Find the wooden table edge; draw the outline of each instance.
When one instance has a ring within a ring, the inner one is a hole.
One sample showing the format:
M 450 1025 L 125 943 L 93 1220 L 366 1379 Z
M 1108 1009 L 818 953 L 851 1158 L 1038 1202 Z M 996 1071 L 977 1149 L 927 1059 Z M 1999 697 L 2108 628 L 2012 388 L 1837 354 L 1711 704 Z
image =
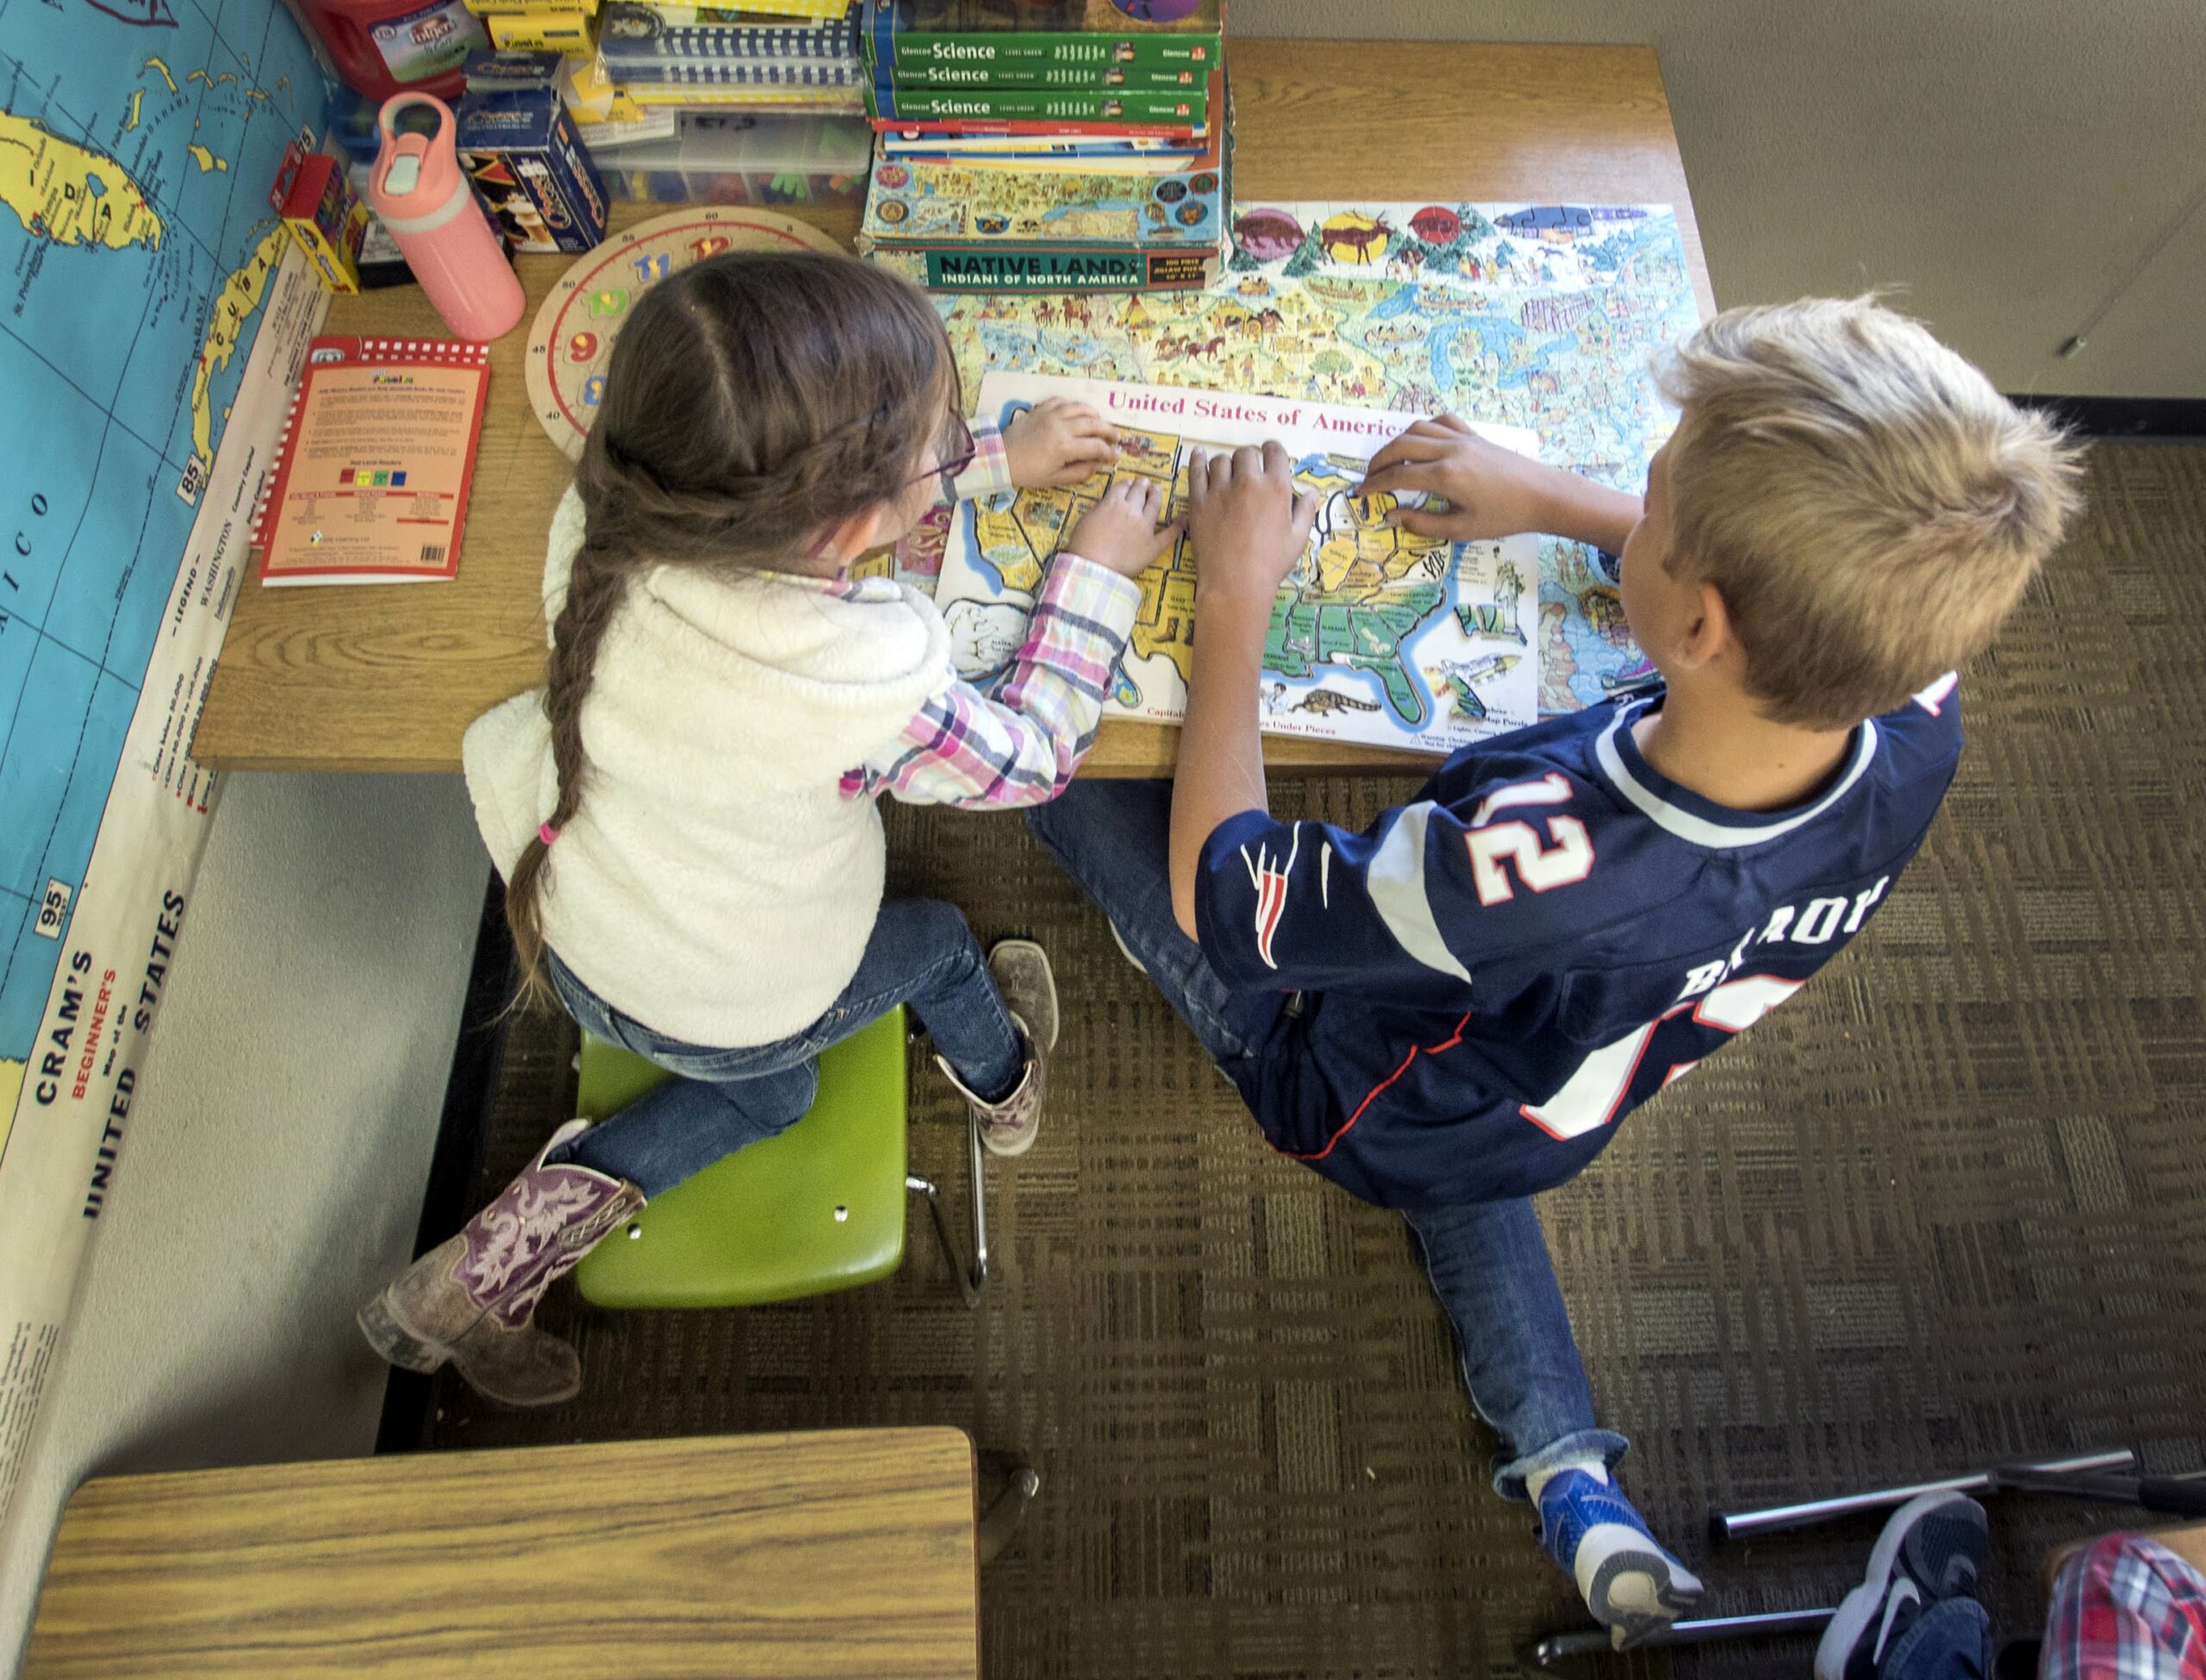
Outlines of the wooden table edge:
M 358 1496 L 365 1486 L 419 1496 L 408 1484 L 410 1471 L 429 1465 L 452 1484 L 435 1493 L 464 1497 L 469 1478 L 499 1467 L 498 1461 L 526 1459 L 530 1480 L 514 1478 L 517 1491 L 574 1459 L 614 1460 L 612 1469 L 647 1468 L 651 1460 L 696 1459 L 701 1449 L 739 1448 L 748 1473 L 734 1481 L 770 1484 L 776 1448 L 795 1447 L 832 1455 L 855 1442 L 907 1463 L 937 1459 L 926 1478 L 942 1494 L 962 1480 L 967 1588 L 959 1618 L 969 1633 L 969 1668 L 975 1679 L 981 1674 L 978 1452 L 971 1433 L 959 1424 L 936 1422 L 504 1446 L 421 1453 L 365 1453 L 334 1459 L 281 1461 L 88 1476 L 78 1484 L 59 1509 L 44 1558 L 22 1654 L 26 1677 L 46 1671 L 31 1658 L 53 1661 L 53 1640 L 79 1635 L 40 1634 L 47 1590 L 56 1567 L 81 1567 L 63 1551 L 72 1528 L 84 1530 L 94 1557 L 114 1542 L 113 1529 L 172 1494 L 219 1501 L 321 1496 Z M 77 1652 L 65 1649 L 62 1659 L 73 1667 Z M 863 1486 L 836 1490 L 863 1497 Z

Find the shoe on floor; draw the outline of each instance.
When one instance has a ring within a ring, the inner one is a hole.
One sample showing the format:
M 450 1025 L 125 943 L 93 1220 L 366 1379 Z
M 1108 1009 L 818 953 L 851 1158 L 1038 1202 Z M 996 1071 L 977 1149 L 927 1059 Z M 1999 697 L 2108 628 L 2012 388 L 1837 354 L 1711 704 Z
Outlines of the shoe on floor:
M 1873 1548 L 1862 1583 L 1848 1593 L 1823 1633 L 1814 1662 L 1814 1680 L 1873 1680 L 1885 1655 L 1924 1612 L 1944 1599 L 1973 1596 L 1989 1553 L 1988 1522 L 1982 1506 L 1967 1496 L 1948 1490 L 1921 1495 L 1899 1509 L 1888 1521 Z
M 1044 1055 L 1054 1050 L 1058 1036 L 1060 1015 L 1057 995 L 1049 958 L 1040 944 L 1026 939 L 1003 939 L 990 948 L 988 957 L 988 967 L 1008 1009 L 1020 1019 L 1029 1036 Z
M 1008 1095 L 994 1102 L 984 1101 L 963 1081 L 944 1057 L 936 1055 L 937 1065 L 965 1098 L 984 1148 L 999 1157 L 1013 1158 L 1027 1153 L 1038 1136 L 1049 1054 L 1056 1042 L 1059 1022 L 1058 1002 L 1047 954 L 1033 941 L 1014 939 L 1000 941 L 989 951 L 988 967 L 1018 1030 L 1025 1055 L 1020 1081 Z
M 1011 1159 L 1026 1154 L 1037 1139 L 1046 1081 L 1046 1055 L 1017 1013 L 1013 1015 L 1024 1053 L 1024 1067 L 1019 1082 L 1008 1095 L 995 1102 L 984 1101 L 963 1080 L 946 1058 L 938 1054 L 934 1059 L 938 1068 L 965 1099 L 983 1147 L 993 1154 Z
M 1699 1579 L 1654 1539 L 1644 1521 L 1619 1490 L 1582 1470 L 1565 1469 L 1549 1478 L 1538 1496 L 1541 1543 L 1561 1568 L 1573 1579 L 1594 1618 L 1610 1629 L 1616 1649 L 1629 1649 L 1691 1611 L 1704 1591 Z
M 425 1255 L 358 1310 L 358 1322 L 372 1347 L 391 1364 L 427 1374 L 449 1360 L 476 1391 L 504 1404 L 524 1407 L 558 1404 L 580 1392 L 580 1360 L 572 1345 L 533 1324 L 533 1311 L 550 1285 L 572 1270 L 599 1241 L 642 1208 L 645 1200 L 637 1186 L 582 1167 L 550 1161 L 552 1152 L 588 1129 L 578 1119 L 562 1127 L 514 1180 L 455 1235 Z

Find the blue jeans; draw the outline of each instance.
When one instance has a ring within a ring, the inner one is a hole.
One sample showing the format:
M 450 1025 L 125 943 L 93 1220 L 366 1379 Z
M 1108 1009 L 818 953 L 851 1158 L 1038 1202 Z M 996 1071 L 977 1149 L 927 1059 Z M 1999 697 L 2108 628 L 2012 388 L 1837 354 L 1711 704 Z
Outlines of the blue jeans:
M 1009 1095 L 1023 1073 L 1024 1050 L 977 943 L 960 911 L 942 902 L 916 899 L 884 901 L 857 972 L 832 1006 L 804 1030 L 770 1044 L 731 1049 L 699 1046 L 673 1039 L 616 1011 L 596 996 L 552 952 L 545 953 L 550 980 L 566 1008 L 582 1027 L 677 1075 L 553 1153 L 552 1160 L 574 1163 L 633 1183 L 651 1198 L 747 1145 L 784 1130 L 808 1111 L 817 1091 L 819 1051 L 851 1036 L 900 1003 L 909 1005 L 939 1052 L 969 1088 L 986 1099 Z
M 1466 1384 L 1476 1412 L 1501 1437 L 1492 1479 L 1505 1497 L 1524 1498 L 1526 1477 L 1558 1462 L 1595 1457 L 1612 1465 L 1628 1448 L 1625 1438 L 1595 1428 L 1590 1392 L 1544 1239 L 1530 1199 L 1460 1204 L 1408 1216 L 1430 1281 L 1456 1332 Z M 1268 1056 L 1299 1054 L 1291 1011 L 1278 993 L 1237 992 L 1228 987 L 1173 918 L 1167 868 L 1171 787 L 1168 782 L 1077 781 L 1056 801 L 1032 809 L 1028 818 L 1031 831 L 1102 911 L 1204 1048 L 1246 1095 L 1257 1087 L 1254 1067 Z

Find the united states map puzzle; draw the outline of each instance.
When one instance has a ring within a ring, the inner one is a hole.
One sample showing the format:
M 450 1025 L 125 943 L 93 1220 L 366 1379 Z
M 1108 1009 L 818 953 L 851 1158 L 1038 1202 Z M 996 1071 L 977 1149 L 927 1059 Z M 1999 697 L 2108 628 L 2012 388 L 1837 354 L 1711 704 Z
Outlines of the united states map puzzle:
M 1118 426 L 1121 454 L 1111 468 L 1070 488 L 1038 488 L 988 498 L 960 508 L 935 590 L 966 675 L 984 680 L 1000 673 L 1017 650 L 1050 561 L 1114 480 L 1133 476 L 1159 482 L 1172 513 L 1184 507 L 1191 461 L 1204 453 L 1275 438 L 1289 450 L 1299 486 L 1319 498 L 1316 527 L 1275 601 L 1265 644 L 1262 720 L 1266 731 L 1437 752 L 1536 720 L 1537 660 L 1528 635 L 1534 543 L 1459 543 L 1415 536 L 1387 522 L 1396 498 L 1361 493 L 1368 456 L 1411 420 L 1405 415 L 1266 398 L 993 374 L 981 385 L 981 413 L 1001 420 L 1053 394 L 1092 403 Z M 1121 714 L 1168 723 L 1182 717 L 1193 644 L 1195 558 L 1185 537 L 1137 580 L 1142 594 L 1129 644 L 1116 674 L 1110 708 Z M 1537 439 L 1518 429 L 1487 429 L 1493 440 L 1532 454 Z
M 1125 383 L 1153 382 L 1427 414 L 1446 412 L 1536 432 L 1542 459 L 1635 492 L 1673 420 L 1648 375 L 1649 359 L 1700 320 L 1673 209 L 1665 204 L 1260 202 L 1236 207 L 1228 273 L 1209 291 L 1115 297 L 972 296 L 937 299 L 969 395 L 990 371 L 1047 374 Z M 1539 542 L 1525 625 L 1539 653 L 1540 712 L 1553 714 L 1596 702 L 1645 669 L 1624 619 L 1612 558 L 1552 537 Z M 950 532 L 946 518 L 922 529 L 897 557 L 898 569 L 923 587 L 938 569 Z

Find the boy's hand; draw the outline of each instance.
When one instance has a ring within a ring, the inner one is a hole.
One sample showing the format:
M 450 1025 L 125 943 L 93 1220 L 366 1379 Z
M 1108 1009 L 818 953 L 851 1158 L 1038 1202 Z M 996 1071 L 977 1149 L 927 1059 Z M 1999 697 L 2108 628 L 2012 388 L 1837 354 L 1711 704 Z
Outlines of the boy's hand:
M 1320 506 L 1315 494 L 1296 491 L 1288 452 L 1275 440 L 1193 459 L 1190 464 L 1187 520 L 1197 566 L 1199 594 L 1245 596 L 1264 602 L 1266 609 L 1305 551 Z
M 1558 471 L 1479 437 L 1467 423 L 1449 414 L 1417 421 L 1371 457 L 1361 494 L 1421 492 L 1446 498 L 1448 509 L 1399 507 L 1389 515 L 1389 521 L 1416 535 L 1459 541 L 1506 537 L 1521 532 L 1553 530 L 1551 506 Z
M 1131 579 L 1166 553 L 1182 532 L 1182 522 L 1176 520 L 1160 528 L 1157 523 L 1164 510 L 1164 488 L 1155 480 L 1127 476 L 1116 481 L 1076 524 L 1062 549 Z
M 1015 415 L 1003 433 L 1007 464 L 1013 484 L 1017 488 L 1064 487 L 1080 483 L 1111 464 L 1117 457 L 1119 434 L 1093 407 L 1059 396 L 1050 396 Z

